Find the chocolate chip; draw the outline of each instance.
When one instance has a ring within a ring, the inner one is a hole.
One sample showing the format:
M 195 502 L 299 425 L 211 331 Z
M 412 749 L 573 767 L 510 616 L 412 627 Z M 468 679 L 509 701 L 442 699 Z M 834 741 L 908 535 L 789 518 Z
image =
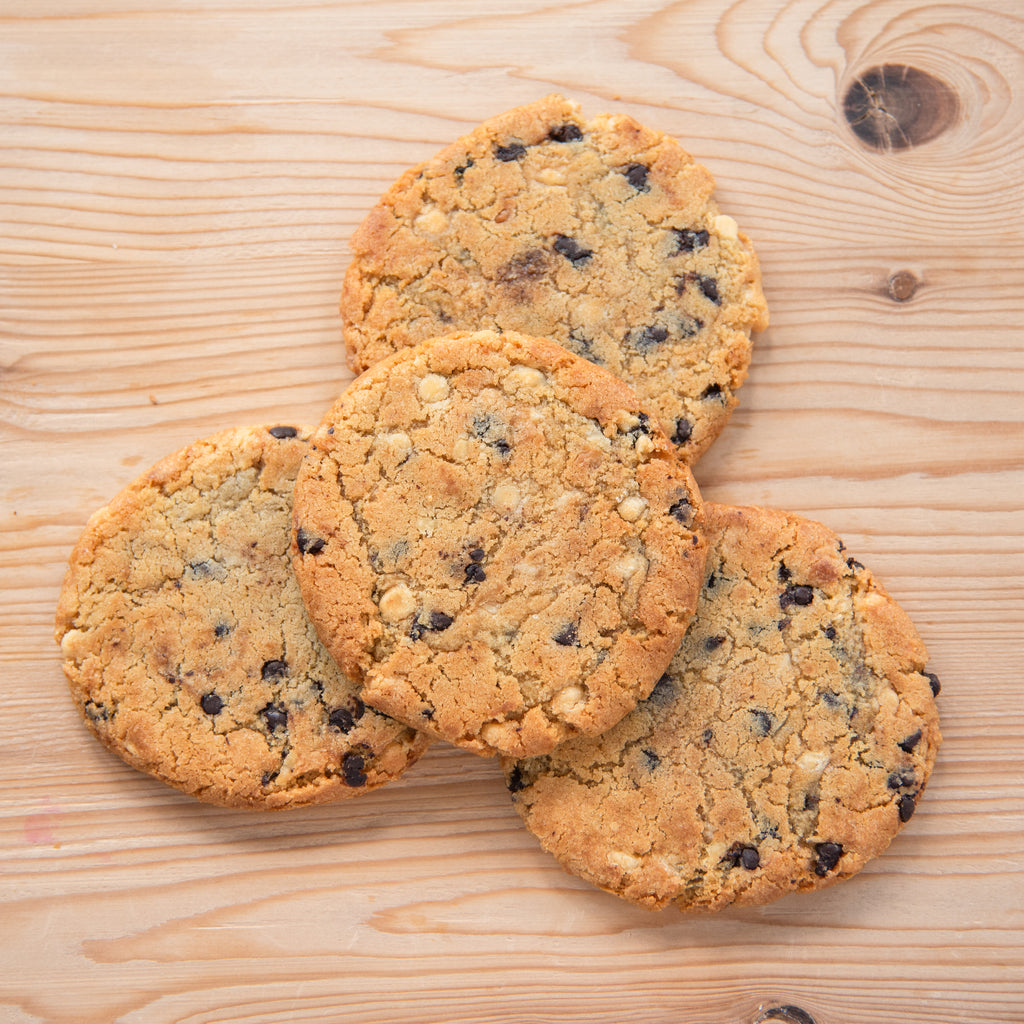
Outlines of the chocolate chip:
M 280 772 L 274 771 L 266 771 L 261 777 L 261 785 L 265 787 L 270 785 L 278 776 Z
M 649 351 L 667 340 L 669 332 L 663 325 L 649 325 L 639 328 L 635 328 L 629 331 L 626 336 L 626 341 L 639 352 L 644 353 Z
M 326 543 L 324 539 L 317 537 L 311 535 L 300 526 L 296 533 L 296 544 L 300 554 L 310 554 L 314 555 L 322 551 Z
M 822 699 L 826 706 L 833 710 L 834 710 L 843 706 L 843 702 L 837 694 L 831 691 L 826 690 L 821 693 Z
M 828 625 L 830 626 L 823 627 L 823 632 L 827 639 L 834 640 L 837 634 L 837 632 L 834 626 Z
M 260 712 L 264 718 L 268 727 L 272 732 L 287 726 L 287 712 L 282 706 L 274 704 L 268 704 Z
M 916 802 L 914 794 L 905 794 L 899 797 L 897 803 L 899 819 L 901 823 L 906 823 L 913 815 L 916 808 Z
M 537 279 L 546 274 L 549 268 L 550 257 L 544 250 L 537 248 L 518 254 L 497 269 L 496 274 L 498 281 L 507 284 L 522 283 Z
M 647 770 L 652 772 L 661 764 L 661 757 L 655 752 L 649 749 L 643 749 L 642 754 L 645 760 L 645 766 Z
M 554 236 L 553 249 L 572 263 L 574 267 L 578 267 L 593 255 L 593 251 L 582 246 L 573 238 L 561 234 Z
M 918 730 L 898 743 L 899 748 L 908 753 L 912 752 L 922 738 L 922 731 Z
M 690 438 L 692 434 L 693 426 L 689 421 L 683 418 L 676 419 L 674 432 L 671 439 L 676 444 L 682 444 L 687 442 Z
M 912 772 L 891 772 L 887 778 L 887 788 L 894 790 L 909 786 L 914 784 L 915 778 Z
M 794 604 L 800 606 L 807 606 L 813 601 L 813 588 L 805 585 L 790 585 L 780 596 L 779 601 L 781 608 L 785 609 Z
M 661 676 L 648 696 L 647 701 L 653 705 L 658 706 L 663 706 L 673 701 L 675 697 L 675 685 L 672 677 L 666 673 Z
M 713 730 L 710 728 L 706 728 L 703 732 L 701 738 L 702 743 L 706 746 L 710 744 L 714 736 Z
M 638 422 L 626 432 L 633 440 L 634 445 L 640 436 L 650 436 L 652 432 L 650 425 L 650 418 L 645 412 L 639 412 L 637 415 Z
M 271 681 L 283 678 L 288 674 L 288 667 L 286 662 L 282 660 L 269 660 L 263 664 L 261 671 L 261 676 L 264 681 Z
M 495 156 L 498 161 L 505 162 L 510 162 L 518 160 L 525 156 L 526 152 L 526 147 L 520 143 L 512 143 L 506 146 L 498 146 L 495 150 Z
M 213 575 L 215 571 L 215 567 L 214 563 L 208 560 L 199 560 L 189 563 L 189 571 L 197 578 L 207 578 Z
M 485 551 L 481 548 L 477 547 L 470 550 L 469 553 L 469 558 L 474 562 L 481 562 L 485 557 Z
M 553 636 L 554 642 L 562 646 L 579 646 L 578 633 L 577 625 L 574 623 L 569 623 L 562 628 L 558 633 Z
M 705 276 L 698 276 L 697 282 L 701 292 L 708 300 L 717 305 L 721 303 L 717 281 L 713 278 Z
M 293 426 L 276 426 L 268 429 L 271 436 L 277 439 L 284 439 L 296 437 L 299 431 Z
M 692 519 L 692 506 L 690 502 L 687 498 L 682 498 L 670 506 L 669 510 L 669 514 L 679 522 L 687 525 Z
M 353 729 L 355 724 L 355 717 L 349 709 L 345 708 L 336 708 L 328 715 L 328 724 L 346 734 Z
M 705 651 L 710 652 L 715 650 L 723 644 L 726 638 L 721 635 L 708 637 L 704 642 L 704 647 Z
M 639 163 L 632 163 L 620 172 L 624 175 L 629 183 L 638 191 L 645 192 L 649 191 L 650 186 L 647 181 L 649 169 L 646 165 Z
M 367 778 L 365 771 L 365 759 L 361 754 L 350 752 L 342 759 L 342 771 L 345 783 L 351 787 L 360 787 L 366 784 Z
M 864 570 L 864 565 L 852 557 L 847 559 L 846 563 L 851 569 L 858 570 Z
M 720 398 L 723 390 L 721 385 L 717 383 L 712 383 L 706 387 L 700 395 L 701 399 L 705 400 L 713 398 Z
M 843 848 L 841 844 L 826 842 L 816 845 L 816 857 L 814 869 L 816 875 L 823 877 L 837 865 L 843 853 Z
M 779 581 L 784 583 L 789 581 L 792 577 L 792 573 L 785 564 L 785 563 L 781 561 L 777 571 L 777 574 Z
M 583 136 L 582 130 L 576 125 L 571 123 L 556 126 L 551 128 L 548 134 L 549 139 L 556 142 L 563 143 L 580 140 Z
M 717 585 L 718 579 L 714 571 L 707 578 L 704 585 L 707 588 L 713 588 Z
M 506 784 L 509 792 L 514 794 L 525 788 L 527 784 L 524 780 L 522 771 L 519 765 L 515 765 L 507 777 Z
M 483 582 L 486 578 L 486 573 L 478 564 L 472 563 L 465 568 L 465 573 L 464 584 Z
M 226 623 L 222 622 L 215 625 L 214 632 L 215 637 L 222 638 L 228 635 L 231 631 L 231 626 Z
M 750 713 L 754 721 L 752 728 L 756 734 L 762 737 L 766 736 L 771 732 L 773 721 L 771 714 L 763 710 L 752 710 Z
M 205 695 L 201 698 L 200 704 L 204 712 L 209 715 L 216 715 L 224 708 L 224 701 L 215 693 L 212 692 Z
M 756 869 L 759 865 L 760 861 L 759 852 L 754 847 L 744 847 L 739 856 L 739 861 L 743 868 L 750 870 Z
M 458 166 L 454 170 L 454 175 L 456 182 L 456 184 L 461 186 L 464 182 L 464 175 L 467 170 L 475 164 L 472 158 L 467 158 L 466 163 Z
M 709 237 L 708 231 L 704 230 L 680 229 L 672 229 L 676 238 L 677 252 L 692 252 L 708 245 Z
M 602 361 L 599 355 L 593 349 L 593 339 L 587 336 L 578 328 L 574 328 L 564 343 L 567 348 L 591 362 L 600 365 Z
M 450 627 L 454 621 L 453 617 L 437 610 L 430 612 L 430 629 L 434 631 L 443 631 Z
M 817 808 L 819 804 L 819 798 L 818 794 L 812 793 L 806 793 L 804 799 L 803 806 L 805 810 L 813 810 Z
M 936 697 L 941 693 L 941 686 L 939 678 L 935 673 L 924 673 L 929 681 L 930 686 L 933 696 Z

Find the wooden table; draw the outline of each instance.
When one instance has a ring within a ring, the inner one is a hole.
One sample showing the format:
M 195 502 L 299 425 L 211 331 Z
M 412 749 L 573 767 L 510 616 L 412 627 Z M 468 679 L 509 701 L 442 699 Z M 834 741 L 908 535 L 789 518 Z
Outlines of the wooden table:
M 911 0 L 589 0 L 354 0 L 6 0 L 0 6 L 0 349 L 3 715 L 0 719 L 0 1021 L 7 1022 L 310 1022 L 753 1024 L 781 1005 L 792 1024 L 1024 1022 L 1024 556 L 1024 355 L 1020 327 L 1024 288 L 1024 27 L 1018 0 L 933 4 Z M 637 910 L 564 874 L 521 827 L 494 763 L 438 746 L 401 782 L 346 804 L 269 815 L 205 807 L 122 765 L 88 735 L 68 697 L 51 623 L 65 560 L 89 513 L 162 455 L 224 426 L 317 418 L 348 381 L 336 305 L 352 230 L 391 179 L 485 117 L 553 91 L 579 99 L 588 115 L 620 109 L 679 137 L 717 176 L 719 201 L 757 241 L 774 322 L 760 337 L 739 412 L 697 472 L 707 498 L 788 508 L 827 522 L 916 619 L 941 679 L 945 743 L 926 799 L 888 852 L 843 886 L 709 919 Z

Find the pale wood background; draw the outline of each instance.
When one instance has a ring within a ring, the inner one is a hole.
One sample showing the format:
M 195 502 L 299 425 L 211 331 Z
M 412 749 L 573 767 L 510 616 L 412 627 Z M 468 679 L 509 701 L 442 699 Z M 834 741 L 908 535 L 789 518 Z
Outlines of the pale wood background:
M 228 1022 L 750 1024 L 776 1004 L 797 1005 L 821 1024 L 1024 1022 L 1024 474 L 1024 156 L 1024 6 L 1015 1 L 839 0 L 379 0 L 0 0 L 0 573 L 0 1020 L 7 1022 Z M 717 175 L 720 201 L 757 240 L 773 315 L 733 422 L 697 472 L 708 498 L 789 508 L 828 522 L 911 612 L 932 652 L 946 739 L 926 800 L 891 850 L 845 886 L 707 920 L 636 910 L 565 875 L 520 826 L 494 764 L 437 747 L 399 784 L 343 805 L 269 816 L 204 807 L 123 766 L 88 736 L 67 696 L 51 625 L 64 561 L 88 514 L 159 457 L 216 428 L 267 421 L 315 421 L 348 380 L 335 306 L 351 231 L 392 178 L 486 116 L 557 89 L 583 102 L 587 114 L 622 109 L 680 137 Z M 842 119 L 842 96 L 860 72 L 881 63 L 911 64 L 947 82 L 960 102 L 952 122 L 930 142 L 889 153 L 865 147 Z M 908 302 L 890 298 L 887 280 L 905 270 L 919 283 Z

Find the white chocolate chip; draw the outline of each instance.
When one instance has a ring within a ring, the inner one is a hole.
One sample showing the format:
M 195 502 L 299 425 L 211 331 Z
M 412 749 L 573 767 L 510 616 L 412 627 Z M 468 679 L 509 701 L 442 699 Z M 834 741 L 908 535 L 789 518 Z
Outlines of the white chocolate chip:
M 637 554 L 631 554 L 621 559 L 617 562 L 615 567 L 623 579 L 628 579 L 639 572 L 647 570 L 647 561 Z
M 460 438 L 454 443 L 452 451 L 453 457 L 456 461 L 464 462 L 469 458 L 471 451 L 471 446 L 469 440 L 465 438 Z
M 400 456 L 404 455 L 411 451 L 413 446 L 410 438 L 405 432 L 394 432 L 384 436 L 383 440 L 388 447 L 395 453 Z
M 558 716 L 563 716 L 584 702 L 586 698 L 586 691 L 578 685 L 569 685 L 561 690 L 552 698 L 550 705 L 552 712 Z
M 436 523 L 436 520 L 430 517 L 419 517 L 416 522 L 417 528 L 421 536 L 429 537 L 433 535 Z
M 640 518 L 647 509 L 647 503 L 643 498 L 638 495 L 629 495 L 621 500 L 618 504 L 617 509 L 620 516 L 627 522 L 634 522 Z
M 503 382 L 506 390 L 516 390 L 523 387 L 539 387 L 545 382 L 545 375 L 536 368 L 523 365 L 519 365 L 510 370 Z
M 822 773 L 829 760 L 828 754 L 824 752 L 813 752 L 809 751 L 802 754 L 797 760 L 797 766 L 804 771 L 812 774 L 818 776 Z
M 564 168 L 552 167 L 544 167 L 536 175 L 538 181 L 548 185 L 566 185 L 566 174 Z
M 423 377 L 418 386 L 418 394 L 421 400 L 426 403 L 435 403 L 443 400 L 449 395 L 449 387 L 448 382 L 444 377 L 437 374 L 430 373 Z
M 640 867 L 642 862 L 639 858 L 624 852 L 614 851 L 609 853 L 607 859 L 613 864 L 620 867 L 627 872 L 632 871 Z
M 397 623 L 408 617 L 415 611 L 417 604 L 415 597 L 407 586 L 403 583 L 398 583 L 390 588 L 379 600 L 379 609 L 384 619 L 390 623 Z
M 483 725 L 480 730 L 480 737 L 484 743 L 490 746 L 500 748 L 504 742 L 506 730 L 502 724 L 495 722 L 488 722 Z
M 653 441 L 648 435 L 642 435 L 638 437 L 635 445 L 635 449 L 639 455 L 644 456 L 648 455 L 656 448 Z
M 738 239 L 738 223 L 731 217 L 724 214 L 720 214 L 714 218 L 712 225 L 714 232 L 723 238 L 733 240 Z
M 508 483 L 500 483 L 494 490 L 492 496 L 492 502 L 495 507 L 502 511 L 511 511 L 516 507 L 520 499 L 520 494 L 518 489 L 514 484 Z
M 448 223 L 447 218 L 441 210 L 435 207 L 426 211 L 418 216 L 415 221 L 415 227 L 419 230 L 434 234 L 441 234 L 446 228 Z

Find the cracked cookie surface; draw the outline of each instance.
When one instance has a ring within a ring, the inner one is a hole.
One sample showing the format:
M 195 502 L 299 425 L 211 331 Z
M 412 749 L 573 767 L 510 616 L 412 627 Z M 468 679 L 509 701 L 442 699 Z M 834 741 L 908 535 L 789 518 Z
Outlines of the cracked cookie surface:
M 765 329 L 768 319 L 756 256 L 748 238 L 714 204 L 712 176 L 674 140 L 623 115 L 601 115 L 588 122 L 576 104 L 556 95 L 493 118 L 400 178 L 372 210 L 352 238 L 353 257 L 340 301 L 350 365 L 359 373 L 393 350 L 451 331 L 496 328 L 550 338 L 623 378 L 655 415 L 686 461 L 694 462 L 720 433 L 737 402 L 736 393 L 748 373 L 751 331 Z
M 364 702 L 438 737 L 481 754 L 505 753 L 521 756 L 545 752 L 571 735 L 606 730 L 651 690 L 679 645 L 700 590 L 705 552 L 702 503 L 692 475 L 625 383 L 548 340 L 483 331 L 434 339 L 391 355 L 352 383 L 317 428 L 295 488 L 295 567 L 310 616 L 324 642 L 362 690 Z
M 320 643 L 308 619 L 290 562 L 291 500 L 296 471 L 308 445 L 310 429 L 278 426 L 224 431 L 165 458 L 92 517 L 72 554 L 58 605 L 56 627 L 71 691 L 94 735 L 129 764 L 200 799 L 218 805 L 276 809 L 351 797 L 396 778 L 427 748 L 429 738 L 364 706 L 357 691 Z
M 930 775 L 941 738 L 934 699 L 940 684 L 926 669 L 926 650 L 908 617 L 825 526 L 785 512 L 706 504 L 708 542 L 707 575 L 694 617 L 678 654 L 647 700 L 600 738 L 572 740 L 548 756 L 503 762 L 515 806 L 530 829 L 567 870 L 632 902 L 653 908 L 674 905 L 683 910 L 710 911 L 734 904 L 762 904 L 794 891 L 817 888 L 849 876 L 882 851 L 912 814 Z

